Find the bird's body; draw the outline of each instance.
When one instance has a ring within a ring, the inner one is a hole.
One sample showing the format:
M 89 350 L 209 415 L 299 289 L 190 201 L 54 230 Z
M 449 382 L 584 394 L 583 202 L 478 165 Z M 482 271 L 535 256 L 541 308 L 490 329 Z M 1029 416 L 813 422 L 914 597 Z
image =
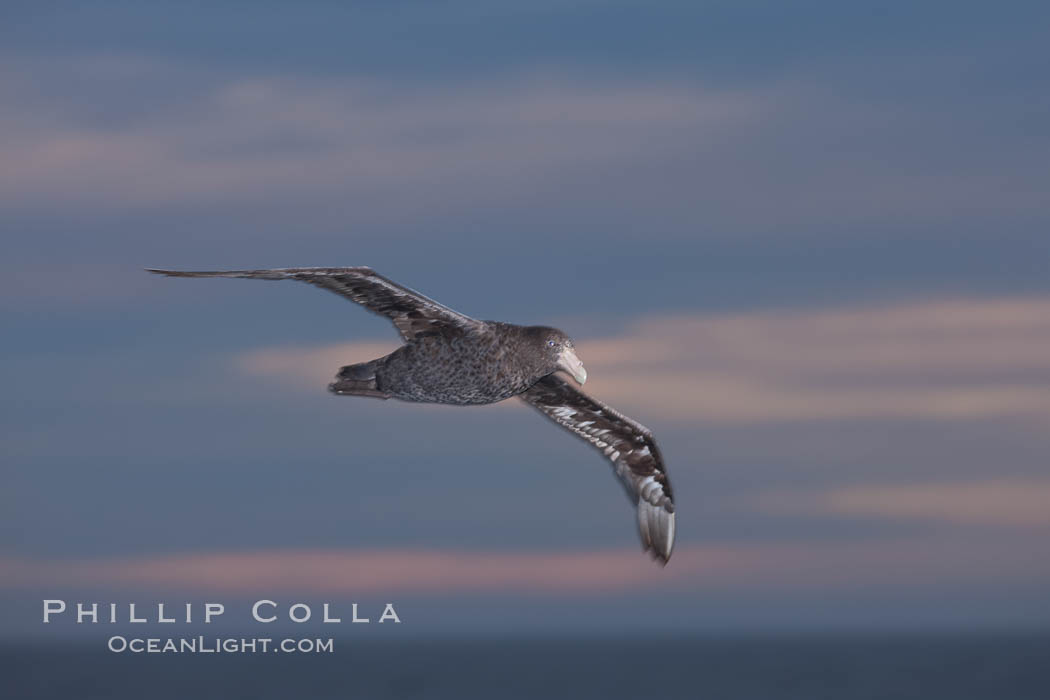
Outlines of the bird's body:
M 530 328 L 512 324 L 487 321 L 476 328 L 426 334 L 407 342 L 383 358 L 345 368 L 331 387 L 335 393 L 354 393 L 349 382 L 361 381 L 370 371 L 374 376 L 374 389 L 389 398 L 417 402 L 468 405 L 493 403 L 521 394 L 549 372 L 543 355 L 520 352 L 522 339 L 530 333 Z
M 648 429 L 583 392 L 555 374 L 564 371 L 581 384 L 588 378 L 571 339 L 559 330 L 543 326 L 524 326 L 470 318 L 375 273 L 367 267 L 187 272 L 154 269 L 150 272 L 178 277 L 233 277 L 274 280 L 295 279 L 332 291 L 392 320 L 405 344 L 384 357 L 342 367 L 328 389 L 337 394 L 428 403 L 464 405 L 493 403 L 517 396 L 555 422 L 601 451 L 611 462 L 636 510 L 643 547 L 664 564 L 670 558 L 675 536 L 675 507 L 663 460 Z

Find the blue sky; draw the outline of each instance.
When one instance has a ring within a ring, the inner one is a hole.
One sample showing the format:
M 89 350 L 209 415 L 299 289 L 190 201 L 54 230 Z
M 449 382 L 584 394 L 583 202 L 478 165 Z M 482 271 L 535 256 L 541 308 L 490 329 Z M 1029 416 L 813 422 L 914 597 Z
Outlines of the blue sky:
M 528 605 L 561 611 L 548 624 L 561 632 L 623 624 L 661 629 L 1042 623 L 1045 619 L 1050 491 L 1046 344 L 1050 339 L 1046 190 L 1050 157 L 1050 103 L 1044 85 L 1046 11 L 1032 2 L 993 8 L 977 3 L 477 3 L 140 4 L 103 2 L 60 9 L 27 3 L 4 6 L 0 48 L 0 208 L 8 273 L 1 282 L 3 405 L 2 603 L 32 630 L 36 602 L 58 579 L 112 595 L 250 595 L 246 587 L 214 588 L 211 562 L 259 575 L 243 554 L 265 557 L 270 571 L 317 564 L 303 553 L 334 552 L 312 585 L 271 582 L 291 596 L 399 593 L 433 633 L 462 628 L 464 605 L 484 607 L 486 626 L 509 631 L 537 624 Z M 656 431 L 681 502 L 679 552 L 664 572 L 637 553 L 630 511 L 600 457 L 517 407 L 458 410 L 352 401 L 325 395 L 324 381 L 341 364 L 379 355 L 395 336 L 382 320 L 304 285 L 168 280 L 144 275 L 142 267 L 210 268 L 366 264 L 475 317 L 559 325 L 576 338 L 596 393 Z M 354 578 L 375 550 L 393 556 L 387 578 Z M 175 562 L 190 574 L 163 585 L 149 577 Z M 525 574 L 545 567 L 562 572 L 550 586 Z M 637 607 L 647 590 L 662 602 Z

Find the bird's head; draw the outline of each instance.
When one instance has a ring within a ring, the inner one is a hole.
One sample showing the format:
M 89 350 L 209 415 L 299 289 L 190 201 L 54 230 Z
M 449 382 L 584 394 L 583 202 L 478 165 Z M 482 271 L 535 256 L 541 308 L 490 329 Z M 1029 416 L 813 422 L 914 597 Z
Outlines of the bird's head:
M 572 339 L 565 333 L 557 329 L 539 326 L 534 326 L 526 329 L 531 344 L 544 360 L 543 366 L 547 374 L 560 370 L 568 373 L 581 385 L 585 383 L 587 374 L 582 362 L 577 356 Z

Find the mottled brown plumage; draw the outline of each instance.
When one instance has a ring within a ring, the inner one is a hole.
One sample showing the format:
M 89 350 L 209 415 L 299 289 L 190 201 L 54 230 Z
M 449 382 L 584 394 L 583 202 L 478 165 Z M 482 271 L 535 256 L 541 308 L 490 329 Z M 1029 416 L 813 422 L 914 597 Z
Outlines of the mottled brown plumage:
M 375 388 L 389 397 L 409 401 L 454 404 L 485 404 L 503 400 L 522 393 L 540 379 L 558 369 L 558 353 L 565 347 L 572 348 L 572 343 L 565 334 L 555 329 L 543 327 L 526 327 L 497 322 L 483 322 L 479 327 L 465 332 L 450 330 L 426 335 L 404 345 L 385 357 L 371 363 L 375 378 Z M 341 393 L 337 382 L 332 385 L 332 390 Z M 353 374 L 355 366 L 349 366 L 346 374 Z

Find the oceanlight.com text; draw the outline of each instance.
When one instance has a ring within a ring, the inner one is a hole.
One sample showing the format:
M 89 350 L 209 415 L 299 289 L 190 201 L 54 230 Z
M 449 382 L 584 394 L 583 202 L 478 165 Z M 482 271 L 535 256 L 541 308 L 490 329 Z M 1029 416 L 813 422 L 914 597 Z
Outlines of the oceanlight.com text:
M 275 639 L 271 638 L 226 638 L 201 636 L 176 638 L 132 638 L 116 635 L 109 638 L 106 646 L 111 652 L 120 653 L 323 653 L 334 653 L 334 640 L 330 638 Z

